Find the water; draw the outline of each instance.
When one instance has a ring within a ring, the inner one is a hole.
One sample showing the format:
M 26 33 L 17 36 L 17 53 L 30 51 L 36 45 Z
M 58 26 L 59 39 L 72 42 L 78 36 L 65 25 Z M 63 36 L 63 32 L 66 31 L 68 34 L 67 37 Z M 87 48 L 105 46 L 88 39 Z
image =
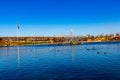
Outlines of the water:
M 104 44 L 99 43 L 95 44 L 87 44 L 72 46 L 59 46 L 55 45 L 49 46 L 50 45 L 35 46 L 31 46 L 11 47 L 0 47 L 0 80 L 120 80 L 120 43 L 110 43 Z

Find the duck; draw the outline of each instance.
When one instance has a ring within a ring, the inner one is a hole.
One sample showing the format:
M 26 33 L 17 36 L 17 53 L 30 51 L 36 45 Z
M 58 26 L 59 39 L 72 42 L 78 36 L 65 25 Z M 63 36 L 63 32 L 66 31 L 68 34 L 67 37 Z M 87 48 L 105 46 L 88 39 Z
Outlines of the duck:
M 107 54 L 109 52 L 104 52 L 104 54 Z
M 91 50 L 88 48 L 86 48 L 86 50 Z
M 95 46 L 94 48 L 93 46 L 92 50 L 96 50 Z
M 98 55 L 100 52 L 97 52 Z

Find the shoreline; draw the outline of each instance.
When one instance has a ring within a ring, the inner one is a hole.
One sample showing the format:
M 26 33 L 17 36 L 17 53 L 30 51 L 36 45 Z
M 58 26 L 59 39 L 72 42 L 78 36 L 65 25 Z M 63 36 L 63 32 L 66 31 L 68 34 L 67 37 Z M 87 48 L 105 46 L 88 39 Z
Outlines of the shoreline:
M 7 45 L 3 46 L 0 46 L 1 47 L 11 47 L 24 46 L 64 46 L 71 45 L 71 46 L 78 45 L 91 44 L 95 44 L 99 43 L 103 44 L 108 43 L 120 43 L 120 41 L 92 41 L 90 42 L 85 42 L 77 43 L 73 45 L 69 44 L 71 43 L 49 43 L 35 44 L 31 44 L 27 45 L 29 44 L 25 45 L 9 45 L 5 46 Z
M 85 44 L 94 43 L 98 43 L 102 42 L 100 43 L 109 42 L 120 42 L 120 34 L 113 35 L 115 34 L 103 35 L 102 34 L 98 36 L 89 35 L 85 36 L 72 36 L 74 37 L 69 36 L 65 37 L 64 36 L 52 37 L 40 36 L 36 36 L 30 37 L 32 36 L 24 37 L 17 37 L 19 38 L 15 37 L 0 37 L 0 46 L 24 46 L 39 45 L 72 45 Z

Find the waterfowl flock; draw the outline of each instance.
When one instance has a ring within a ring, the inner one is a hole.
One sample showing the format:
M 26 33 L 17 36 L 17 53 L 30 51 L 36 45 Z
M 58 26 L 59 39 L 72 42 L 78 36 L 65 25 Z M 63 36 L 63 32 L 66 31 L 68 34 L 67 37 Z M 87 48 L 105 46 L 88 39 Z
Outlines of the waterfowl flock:
M 87 51 L 92 50 L 96 50 L 101 49 L 99 47 L 95 48 L 97 47 L 87 48 L 86 46 L 85 48 Z M 108 52 L 106 51 L 102 52 L 105 54 L 108 54 Z M 98 54 L 100 54 L 100 51 L 95 52 Z

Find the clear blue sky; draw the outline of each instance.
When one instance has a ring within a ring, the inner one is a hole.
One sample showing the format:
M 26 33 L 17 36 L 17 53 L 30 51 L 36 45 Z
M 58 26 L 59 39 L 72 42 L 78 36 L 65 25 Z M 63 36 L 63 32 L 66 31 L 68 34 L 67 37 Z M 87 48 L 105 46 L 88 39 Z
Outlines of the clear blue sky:
M 46 35 L 52 36 L 50 35 L 68 35 L 70 30 L 71 29 L 72 29 L 74 34 L 77 35 L 85 35 L 89 33 L 90 34 L 96 35 L 102 33 L 106 34 L 109 33 L 113 33 L 120 32 L 120 1 L 118 0 L 0 0 L 0 36 L 16 36 L 16 24 L 18 23 L 20 27 L 20 28 L 19 32 L 21 36 L 43 35 L 47 36 Z

